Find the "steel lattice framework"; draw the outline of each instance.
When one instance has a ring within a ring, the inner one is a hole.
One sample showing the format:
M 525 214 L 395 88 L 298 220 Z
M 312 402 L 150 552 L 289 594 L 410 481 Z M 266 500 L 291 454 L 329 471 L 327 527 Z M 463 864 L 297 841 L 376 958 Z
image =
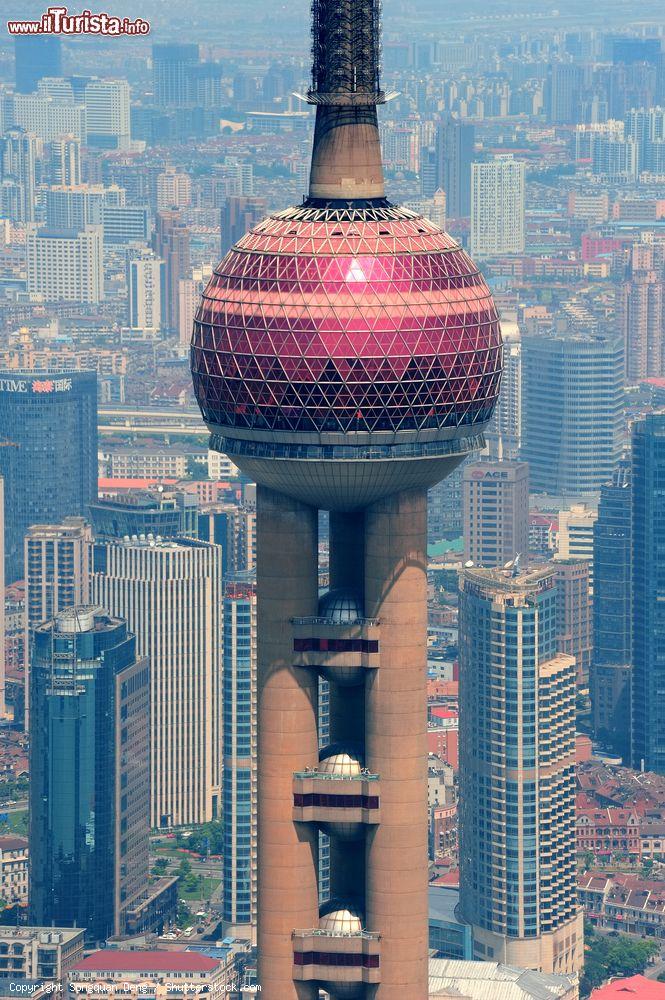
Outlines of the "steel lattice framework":
M 304 207 L 270 216 L 242 239 L 217 268 L 205 292 L 196 317 L 191 359 L 197 397 L 207 423 L 216 427 L 314 433 L 399 432 L 468 426 L 480 429 L 488 421 L 498 396 L 502 356 L 498 316 L 486 283 L 466 253 L 449 237 L 426 219 L 388 205 L 384 209 L 327 211 Z
M 312 45 L 313 64 L 310 100 L 314 103 L 345 103 L 345 95 L 362 94 L 367 104 L 380 103 L 383 97 L 380 92 L 380 0 L 313 0 L 312 9 L 313 40 Z

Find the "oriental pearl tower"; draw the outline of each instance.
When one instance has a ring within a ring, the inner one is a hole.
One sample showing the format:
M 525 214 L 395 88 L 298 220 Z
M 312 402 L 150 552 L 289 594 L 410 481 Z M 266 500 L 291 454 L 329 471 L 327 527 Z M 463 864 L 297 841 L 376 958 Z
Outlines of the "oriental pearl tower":
M 195 391 L 214 448 L 228 455 L 257 485 L 258 743 L 258 977 L 266 1000 L 317 1000 L 321 988 L 333 999 L 425 1000 L 428 993 L 426 662 L 427 589 L 426 524 L 427 489 L 449 475 L 470 451 L 479 448 L 499 392 L 502 354 L 498 317 L 488 287 L 469 257 L 450 236 L 416 213 L 393 205 L 385 197 L 376 108 L 386 100 L 379 83 L 379 0 L 313 0 L 313 82 L 307 100 L 317 107 L 309 192 L 302 205 L 271 215 L 245 235 L 218 265 L 202 297 L 195 323 L 190 357 Z M 319 596 L 318 510 L 330 511 L 330 590 Z M 331 901 L 320 907 L 318 895 L 318 832 L 330 836 Z M 331 745 L 318 749 L 319 678 L 329 681 Z

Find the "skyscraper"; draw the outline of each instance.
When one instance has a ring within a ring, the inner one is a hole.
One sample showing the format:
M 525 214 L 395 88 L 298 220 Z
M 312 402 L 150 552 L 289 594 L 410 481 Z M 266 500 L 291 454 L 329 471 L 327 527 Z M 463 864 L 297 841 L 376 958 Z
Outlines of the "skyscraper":
M 518 462 L 489 462 L 485 461 L 466 465 L 463 474 L 463 497 L 465 560 L 471 560 L 476 566 L 488 568 L 502 567 L 519 555 L 523 566 L 529 562 L 529 489 L 528 464 Z
M 97 304 L 104 299 L 103 230 L 101 225 L 87 225 L 78 232 L 67 229 L 52 229 L 30 225 L 27 234 L 27 267 L 28 289 L 30 293 L 38 293 L 48 302 L 72 301 L 82 303 Z
M 508 341 L 502 327 L 504 334 L 504 365 L 502 379 L 501 393 L 487 433 L 488 444 L 491 457 L 515 460 L 519 459 L 522 436 L 522 370 L 521 343 L 517 340 Z
M 128 316 L 128 326 L 133 330 L 155 337 L 159 334 L 162 324 L 162 298 L 165 282 L 165 264 L 152 251 L 145 249 L 138 252 L 133 252 L 127 262 Z
M 426 492 L 482 441 L 499 389 L 501 349 L 498 319 L 488 288 L 467 255 L 429 221 L 392 205 L 385 199 L 376 106 L 385 100 L 378 78 L 378 4 L 371 0 L 315 0 L 314 72 L 309 100 L 317 107 L 309 196 L 303 205 L 267 218 L 225 256 L 206 289 L 195 323 L 191 357 L 195 390 L 215 448 L 225 453 L 257 484 L 258 701 L 258 949 L 262 990 L 280 1000 L 315 1000 L 321 985 L 336 999 L 347 994 L 386 1000 L 427 995 L 427 798 L 424 708 L 426 692 Z M 330 591 L 318 601 L 318 510 L 330 510 Z M 330 836 L 331 901 L 319 912 L 317 859 L 320 829 Z M 318 674 L 330 682 L 330 745 L 318 751 Z
M 155 44 L 152 48 L 153 70 L 153 93 L 154 103 L 159 107 L 184 107 L 191 103 L 192 91 L 192 70 L 197 66 L 199 59 L 198 45 L 186 43 L 170 43 L 168 44 Z
M 621 332 L 623 337 L 626 362 L 626 385 L 636 385 L 645 378 L 660 377 L 665 371 L 665 274 L 657 259 L 654 247 L 638 244 L 632 249 L 629 275 L 617 292 L 617 309 Z
M 532 491 L 544 492 L 555 496 L 576 497 L 597 491 L 610 477 L 619 458 L 623 389 L 623 352 L 620 344 L 604 336 L 570 335 L 561 336 L 547 335 L 527 336 L 522 339 L 523 444 L 521 456 L 529 465 Z
M 471 165 L 474 157 L 475 129 L 473 124 L 449 118 L 437 126 L 435 153 L 435 181 L 432 193 L 438 188 L 442 188 L 446 196 L 446 210 L 449 218 L 469 217 L 471 210 Z
M 81 184 L 81 140 L 73 136 L 63 136 L 52 141 L 50 146 L 51 150 L 50 168 L 53 185 L 72 186 L 77 186 Z
M 5 630 L 6 622 L 5 599 L 0 602 L 0 635 L 5 639 L 0 645 L 0 714 L 4 717 L 7 710 L 6 691 L 6 643 L 7 635 Z M 5 595 L 5 561 L 4 557 L 5 549 L 5 491 L 4 480 L 0 476 L 0 594 Z
M 149 864 L 149 672 L 147 662 L 137 657 L 135 640 L 123 620 L 110 617 L 98 606 L 80 606 L 63 612 L 35 629 L 31 672 L 30 785 L 30 917 L 33 924 L 83 927 L 90 942 L 103 942 L 110 935 L 125 933 L 125 913 L 145 893 Z
M 574 63 L 553 63 L 548 83 L 549 99 L 549 121 L 556 124 L 565 124 L 576 123 L 580 120 L 579 109 L 583 79 L 583 67 Z
M 31 655 L 31 645 L 35 627 L 51 620 L 61 611 L 88 603 L 90 598 L 90 552 L 91 530 L 83 517 L 70 517 L 63 519 L 62 523 L 33 525 L 28 530 L 25 537 L 25 637 L 24 641 L 25 663 L 25 681 L 27 690 Z
M 584 959 L 582 914 L 576 899 L 575 799 L 575 669 L 573 659 L 556 649 L 557 591 L 552 570 L 546 567 L 519 574 L 494 570 L 466 569 L 461 576 L 460 613 L 460 909 L 463 920 L 472 925 L 475 958 L 551 972 L 570 973 L 580 970 Z
M 661 695 L 662 685 L 661 677 L 665 668 L 665 648 L 661 638 L 665 629 L 665 582 L 662 569 L 665 546 L 665 495 L 662 484 L 665 467 L 665 413 L 649 414 L 634 424 L 632 438 L 632 531 L 632 709 L 631 758 L 633 767 L 665 773 L 665 702 Z
M 470 248 L 472 254 L 484 257 L 508 254 L 520 254 L 524 252 L 525 242 L 525 163 L 514 160 L 512 154 L 500 154 L 488 162 L 471 164 L 471 227 Z
M 243 235 L 264 218 L 267 210 L 267 205 L 264 198 L 243 196 L 228 196 L 220 213 L 221 225 L 221 252 L 224 256 Z
M 557 649 L 573 658 L 575 662 L 577 686 L 584 690 L 588 690 L 593 643 L 592 608 L 589 579 L 590 561 L 584 559 L 556 557 L 553 564 L 558 597 L 557 614 Z
M 222 820 L 224 828 L 224 853 L 222 911 L 225 933 L 253 937 L 256 932 L 257 880 L 257 826 L 256 803 L 257 790 L 256 725 L 256 600 L 254 584 L 228 582 L 225 587 L 223 623 L 224 645 L 223 674 L 223 727 Z
M 104 149 L 126 149 L 130 142 L 130 90 L 128 81 L 124 79 L 93 79 L 85 86 L 84 97 L 86 112 L 87 145 Z
M 624 460 L 616 469 L 611 481 L 602 486 L 597 518 L 593 530 L 593 563 L 594 567 L 593 612 L 594 646 L 591 679 L 591 694 L 594 734 L 613 749 L 628 763 L 630 751 L 630 726 L 626 724 L 630 717 L 631 630 L 631 608 L 632 488 L 630 464 Z
M 97 496 L 97 377 L 95 372 L 12 371 L 0 373 L 0 438 L 17 446 L 0 448 L 0 469 L 5 478 L 5 563 L 7 584 L 23 578 L 24 537 L 29 526 L 35 524 L 59 524 L 65 517 L 86 514 L 88 504 Z
M 35 218 L 35 186 L 36 182 L 35 171 L 38 143 L 36 135 L 16 128 L 6 131 L 0 142 L 0 176 L 4 185 L 6 181 L 16 185 L 16 197 L 13 201 L 13 211 L 6 211 L 6 216 L 16 222 L 23 223 L 33 222 Z
M 164 261 L 163 321 L 169 330 L 178 330 L 178 304 L 179 280 L 190 275 L 190 231 L 177 211 L 164 211 L 157 214 L 153 245 L 157 257 Z
M 39 80 L 44 77 L 62 77 L 62 67 L 61 39 L 58 35 L 43 34 L 34 36 L 16 36 L 14 40 L 15 62 L 15 79 L 17 93 L 29 94 L 36 91 Z
M 204 823 L 220 816 L 221 702 L 221 584 L 219 547 L 190 539 L 160 540 L 150 537 L 96 543 L 94 552 L 93 599 L 125 619 L 136 637 L 138 655 L 148 658 L 151 680 L 150 730 L 151 734 L 151 827 L 169 827 Z

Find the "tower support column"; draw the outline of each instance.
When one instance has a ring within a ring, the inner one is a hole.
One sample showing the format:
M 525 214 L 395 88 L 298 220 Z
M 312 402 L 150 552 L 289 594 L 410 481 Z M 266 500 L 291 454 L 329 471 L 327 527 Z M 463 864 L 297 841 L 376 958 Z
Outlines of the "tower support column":
M 421 1000 L 428 996 L 428 907 L 426 687 L 427 587 L 426 569 L 427 497 L 425 489 L 396 494 L 365 509 L 365 614 L 381 620 L 380 667 L 368 678 L 366 692 L 366 766 L 381 777 L 381 823 L 367 838 L 366 875 L 366 928 L 381 932 L 381 981 L 374 994 L 377 1000 L 402 1000 L 406 996 Z
M 318 832 L 313 824 L 294 824 L 292 817 L 292 773 L 316 766 L 318 759 L 317 715 L 318 685 L 316 673 L 293 667 L 292 617 L 316 616 L 318 604 L 318 514 L 315 508 L 259 485 L 257 489 L 257 613 L 258 741 L 258 939 L 259 962 L 258 979 L 265 996 L 281 1000 L 315 1000 L 317 992 L 313 984 L 293 982 L 292 930 L 317 928 L 319 920 L 317 870 Z

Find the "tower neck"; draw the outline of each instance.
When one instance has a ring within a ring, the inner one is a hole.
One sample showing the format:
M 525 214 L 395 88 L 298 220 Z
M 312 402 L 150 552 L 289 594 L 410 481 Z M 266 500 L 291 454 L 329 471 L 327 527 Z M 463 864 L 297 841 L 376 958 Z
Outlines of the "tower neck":
M 310 198 L 317 200 L 362 200 L 383 198 L 385 194 L 376 107 L 386 100 L 379 83 L 379 0 L 313 0 L 313 61 L 312 84 L 308 99 L 317 109 L 310 179 Z

